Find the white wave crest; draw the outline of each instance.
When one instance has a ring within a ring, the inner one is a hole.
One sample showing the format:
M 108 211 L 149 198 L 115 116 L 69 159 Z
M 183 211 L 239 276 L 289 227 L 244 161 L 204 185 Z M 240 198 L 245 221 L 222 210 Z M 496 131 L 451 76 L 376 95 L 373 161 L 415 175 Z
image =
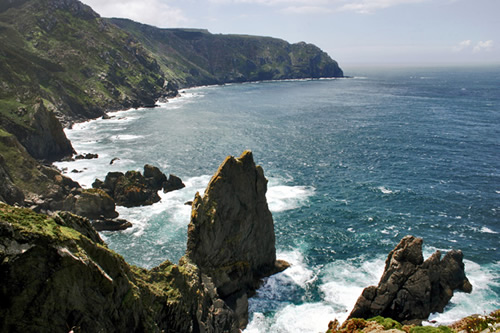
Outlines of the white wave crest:
M 313 196 L 316 190 L 312 187 L 304 186 L 295 186 L 279 185 L 269 186 L 266 196 L 268 203 L 269 208 L 271 212 L 280 212 L 284 211 L 298 208 L 302 206 L 308 202 L 309 197 Z

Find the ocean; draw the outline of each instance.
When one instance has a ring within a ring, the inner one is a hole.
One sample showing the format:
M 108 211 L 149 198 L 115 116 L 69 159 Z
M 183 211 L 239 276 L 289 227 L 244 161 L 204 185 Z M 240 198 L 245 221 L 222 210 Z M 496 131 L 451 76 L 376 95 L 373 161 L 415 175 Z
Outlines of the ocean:
M 167 259 L 176 262 L 185 253 L 190 209 L 185 203 L 204 190 L 210 178 L 227 155 L 239 156 L 246 149 L 252 150 L 256 163 L 261 165 L 269 181 L 267 199 L 275 224 L 277 255 L 293 265 L 285 271 L 267 279 L 250 302 L 250 323 L 244 332 L 325 332 L 330 320 L 344 321 L 364 287 L 378 284 L 387 255 L 404 236 L 409 234 L 424 238 L 424 258 L 438 250 L 462 249 L 466 273 L 474 288 L 472 294 L 456 293 L 443 313 L 430 315 L 435 324 L 448 324 L 466 315 L 488 313 L 500 307 L 500 66 L 493 67 L 361 68 L 346 71 L 352 78 L 336 79 L 276 81 L 201 87 L 181 90 L 181 96 L 153 109 L 136 109 L 110 113 L 112 120 L 99 119 L 73 125 L 66 133 L 78 153 L 98 153 L 99 159 L 56 163 L 66 174 L 88 188 L 96 178 L 103 180 L 109 171 L 142 170 L 144 164 L 152 164 L 183 179 L 186 188 L 168 194 L 160 193 L 162 200 L 154 205 L 136 208 L 118 207 L 119 216 L 133 222 L 133 228 L 120 232 L 101 232 L 108 245 L 132 264 L 150 269 Z

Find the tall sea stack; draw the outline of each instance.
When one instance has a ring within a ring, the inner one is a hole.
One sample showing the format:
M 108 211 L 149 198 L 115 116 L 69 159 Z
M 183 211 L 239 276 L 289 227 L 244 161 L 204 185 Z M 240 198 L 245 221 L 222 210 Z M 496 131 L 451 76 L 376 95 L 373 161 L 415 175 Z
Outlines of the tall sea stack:
M 203 196 L 197 194 L 194 201 L 191 219 L 188 230 L 188 240 L 186 258 L 196 264 L 202 272 L 212 279 L 219 295 L 236 314 L 241 328 L 247 325 L 248 318 L 248 295 L 252 294 L 258 286 L 261 279 L 285 269 L 289 264 L 276 259 L 274 223 L 266 201 L 267 181 L 260 166 L 256 166 L 251 151 L 245 151 L 239 158 L 227 157 L 211 180 Z

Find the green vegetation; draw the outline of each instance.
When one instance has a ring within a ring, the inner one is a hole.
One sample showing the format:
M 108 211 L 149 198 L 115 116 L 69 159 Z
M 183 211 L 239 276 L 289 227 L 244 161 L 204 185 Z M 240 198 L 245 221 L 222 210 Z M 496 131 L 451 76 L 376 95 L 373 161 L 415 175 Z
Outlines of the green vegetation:
M 431 326 L 414 326 L 416 327 L 411 327 L 409 332 L 412 333 L 450 333 L 454 332 L 452 329 L 446 326 L 433 327 Z
M 486 316 L 475 315 L 467 317 L 449 326 L 441 326 L 437 327 L 429 326 L 424 326 L 404 325 L 390 318 L 386 318 L 379 316 L 368 319 L 353 318 L 346 321 L 340 326 L 338 320 L 330 321 L 327 333 L 346 333 L 365 332 L 391 330 L 396 330 L 408 333 L 449 333 L 464 332 L 468 333 L 491 332 L 498 332 L 500 328 L 500 309 Z
M 343 76 L 342 71 L 336 62 L 314 45 L 304 43 L 290 44 L 285 41 L 275 38 L 243 35 L 214 35 L 205 30 L 187 29 L 161 29 L 124 19 L 107 19 L 112 23 L 131 33 L 157 60 L 161 68 L 166 74 L 167 79 L 173 81 L 180 87 L 196 85 L 217 84 L 232 82 L 254 81 L 275 79 L 333 77 Z
M 376 322 L 384 327 L 385 330 L 393 329 L 397 329 L 401 330 L 402 329 L 402 325 L 397 321 L 394 320 L 390 318 L 385 318 L 380 316 L 376 316 L 367 320 L 368 321 L 372 321 Z
M 77 240 L 80 238 L 81 234 L 71 228 L 58 225 L 53 219 L 41 214 L 37 214 L 30 209 L 24 208 L 15 208 L 7 205 L 0 202 L 0 222 L 6 222 L 10 224 L 23 235 L 30 238 L 40 236 L 47 237 L 55 241 L 59 242 L 71 240 Z
M 457 331 L 464 331 L 468 333 L 473 333 L 486 331 L 487 332 L 496 332 L 500 331 L 500 309 L 495 311 L 494 311 L 488 315 L 475 315 L 467 317 L 450 326 L 451 328 Z

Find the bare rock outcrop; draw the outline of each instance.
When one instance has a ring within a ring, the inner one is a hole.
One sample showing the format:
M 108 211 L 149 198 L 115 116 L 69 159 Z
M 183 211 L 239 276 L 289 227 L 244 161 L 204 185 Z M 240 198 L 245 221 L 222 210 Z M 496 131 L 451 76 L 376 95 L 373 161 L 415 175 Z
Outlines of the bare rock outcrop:
M 425 261 L 423 260 L 422 249 L 423 239 L 410 236 L 406 236 L 400 242 L 390 253 L 386 261 L 385 269 L 378 286 L 371 286 L 364 289 L 348 318 L 369 318 L 379 316 L 388 317 L 403 323 L 418 323 L 426 319 L 431 313 L 442 312 L 453 295 L 454 289 L 470 293 L 473 289 L 465 275 L 462 251 L 451 250 L 441 260 L 441 252 L 437 251 Z
M 109 172 L 104 181 L 98 179 L 92 184 L 93 188 L 102 189 L 114 199 L 117 205 L 128 207 L 151 205 L 161 200 L 157 192 L 162 189 L 166 192 L 181 189 L 184 185 L 178 176 L 170 175 L 168 179 L 157 167 L 145 164 L 143 174 L 137 171 L 127 171 L 125 174 L 121 172 Z
M 211 278 L 219 295 L 229 307 L 235 311 L 240 327 L 246 326 L 248 319 L 248 296 L 252 294 L 258 286 L 261 279 L 283 270 L 288 267 L 287 263 L 276 259 L 274 223 L 266 201 L 267 181 L 260 166 L 256 166 L 251 151 L 245 151 L 239 158 L 227 157 L 209 183 L 203 197 L 197 194 L 192 205 L 193 209 L 188 230 L 188 240 L 186 258 L 198 266 L 202 272 Z

